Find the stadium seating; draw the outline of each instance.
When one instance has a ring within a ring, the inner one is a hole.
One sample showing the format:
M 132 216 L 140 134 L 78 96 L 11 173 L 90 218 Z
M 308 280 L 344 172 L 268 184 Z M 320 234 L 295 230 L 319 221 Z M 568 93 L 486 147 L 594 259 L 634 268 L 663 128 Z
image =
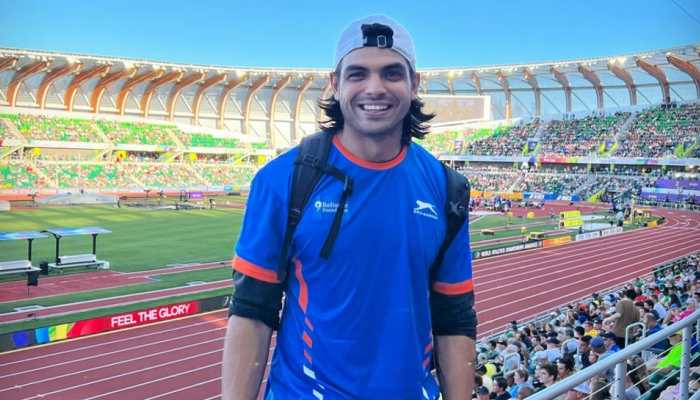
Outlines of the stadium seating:
M 137 144 L 146 145 L 173 146 L 176 144 L 170 136 L 172 134 L 178 135 L 182 133 L 176 126 L 124 122 L 106 121 L 101 120 L 96 122 L 96 124 L 109 140 L 116 144 Z
M 615 135 L 630 116 L 629 112 L 619 112 L 612 115 L 604 116 L 590 116 L 580 119 L 555 120 L 548 123 L 545 128 L 541 139 L 542 146 L 541 151 L 545 154 L 561 154 L 569 156 L 584 156 L 601 154 L 612 147 Z
M 221 148 L 237 148 L 239 144 L 238 140 L 231 138 L 221 138 L 215 137 L 210 134 L 195 133 L 193 134 L 187 135 L 190 140 L 185 143 L 191 147 L 203 147 L 212 148 L 216 147 Z
M 495 129 L 492 136 L 471 142 L 466 148 L 465 154 L 491 156 L 505 155 L 512 156 L 518 156 L 530 153 L 534 148 L 524 152 L 528 143 L 528 138 L 533 138 L 540 126 L 540 120 L 536 120 L 516 126 L 503 127 Z
M 82 119 L 37 116 L 24 114 L 0 114 L 0 118 L 13 123 L 20 133 L 28 139 L 33 140 L 75 142 L 100 142 L 103 140 L 99 136 L 97 127 L 93 121 Z
M 242 167 L 229 165 L 203 164 L 199 164 L 196 169 L 209 184 L 218 186 L 227 185 L 231 185 L 234 187 L 245 187 L 249 185 L 256 170 L 250 167 Z
M 34 189 L 42 183 L 37 174 L 31 166 L 20 162 L 12 161 L 8 162 L 0 162 L 0 189 Z
M 197 176 L 189 166 L 177 163 L 130 163 L 125 165 L 131 175 L 138 181 L 148 188 L 167 188 L 178 189 L 190 186 L 205 185 L 206 183 L 203 179 Z
M 700 157 L 700 104 L 696 104 L 672 106 L 661 106 L 649 109 L 640 113 L 636 118 L 633 125 L 623 139 L 615 155 L 623 157 L 650 157 L 657 158 L 670 157 L 681 158 Z
M 611 310 L 623 295 L 616 290 L 606 294 L 596 294 L 575 304 L 564 306 L 560 309 L 509 329 L 497 335 L 477 343 L 478 352 L 477 381 L 486 382 L 486 378 L 511 377 L 515 373 L 528 375 L 518 386 L 515 380 L 507 386 L 514 399 L 520 387 L 531 387 L 537 384 L 533 378 L 538 370 L 548 364 L 559 364 L 557 376 L 568 361 L 573 368 L 570 375 L 586 367 L 584 362 L 601 358 L 589 359 L 588 355 L 580 351 L 580 343 L 585 340 L 590 344 L 592 339 L 605 333 L 604 319 L 613 314 Z M 693 296 L 695 286 L 690 284 L 700 271 L 700 253 L 696 253 L 655 268 L 653 277 L 646 279 L 638 278 L 624 286 L 625 290 L 633 287 L 636 293 L 635 302 L 643 302 L 638 307 L 644 309 L 644 313 L 659 315 L 658 325 L 662 328 L 689 315 L 697 306 Z M 658 373 L 649 368 L 654 364 L 652 360 L 664 357 L 663 353 L 657 356 L 650 354 L 628 360 L 628 376 L 640 393 L 631 398 L 653 399 L 659 397 L 660 393 L 678 382 L 678 369 L 674 367 L 669 374 L 657 377 Z M 606 398 L 611 384 L 610 378 L 603 375 L 595 377 L 585 383 L 588 389 L 596 387 L 604 391 L 598 398 Z M 671 295 L 664 288 L 668 282 L 684 282 L 680 292 Z M 694 352 L 690 367 L 697 370 L 700 363 L 700 355 Z M 640 339 L 639 333 L 629 339 L 633 341 Z M 672 307 L 678 311 L 672 312 Z

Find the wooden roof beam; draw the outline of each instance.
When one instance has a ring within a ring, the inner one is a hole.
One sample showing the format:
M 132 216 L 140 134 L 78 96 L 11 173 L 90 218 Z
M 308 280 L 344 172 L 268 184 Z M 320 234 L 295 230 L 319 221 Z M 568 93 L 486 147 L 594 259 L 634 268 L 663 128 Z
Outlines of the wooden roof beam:
M 192 106 L 194 117 L 194 124 L 199 126 L 199 117 L 201 102 L 203 98 L 204 94 L 209 88 L 222 82 L 227 79 L 227 74 L 218 74 L 208 78 L 203 82 L 199 86 L 196 92 L 192 102 Z
M 14 107 L 16 105 L 17 97 L 21 84 L 28 78 L 33 75 L 46 69 L 50 63 L 49 61 L 37 61 L 24 66 L 18 70 L 8 84 L 6 97 L 10 107 Z
M 662 103 L 666 104 L 670 103 L 670 87 L 667 78 L 665 74 L 661 69 L 661 68 L 646 61 L 638 57 L 635 58 L 636 65 L 653 77 L 657 80 L 661 89 L 662 93 Z

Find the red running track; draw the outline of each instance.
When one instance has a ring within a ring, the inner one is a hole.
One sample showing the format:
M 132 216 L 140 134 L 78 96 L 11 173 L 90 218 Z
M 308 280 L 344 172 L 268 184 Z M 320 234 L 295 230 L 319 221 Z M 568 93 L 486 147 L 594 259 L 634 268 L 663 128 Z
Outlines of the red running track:
M 225 321 L 225 310 L 212 313 L 106 334 L 0 354 L 0 398 L 8 400 L 30 399 L 220 399 L 220 367 Z M 474 263 L 480 336 L 502 327 L 513 319 L 522 320 L 583 297 L 594 291 L 620 285 L 639 275 L 648 274 L 652 266 L 695 251 L 700 251 L 700 215 L 681 212 L 664 212 L 670 223 L 659 228 L 630 232 L 611 237 L 557 247 L 480 260 Z

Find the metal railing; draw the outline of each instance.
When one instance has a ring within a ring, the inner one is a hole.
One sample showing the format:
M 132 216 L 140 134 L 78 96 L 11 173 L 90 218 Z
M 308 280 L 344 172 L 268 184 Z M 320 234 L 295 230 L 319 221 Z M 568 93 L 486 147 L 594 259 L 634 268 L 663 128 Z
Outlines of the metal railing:
M 529 400 L 541 400 L 552 399 L 567 392 L 582 383 L 598 375 L 603 374 L 609 369 L 614 368 L 614 379 L 612 383 L 612 389 L 611 398 L 615 400 L 623 400 L 625 389 L 625 376 L 627 372 L 626 360 L 638 354 L 682 329 L 682 351 L 680 371 L 680 399 L 685 400 L 689 399 L 689 380 L 691 337 L 700 330 L 700 310 L 696 310 L 693 314 L 648 337 L 644 338 L 605 358 L 567 378 L 527 398 Z M 700 399 L 700 392 L 694 394 L 693 399 Z

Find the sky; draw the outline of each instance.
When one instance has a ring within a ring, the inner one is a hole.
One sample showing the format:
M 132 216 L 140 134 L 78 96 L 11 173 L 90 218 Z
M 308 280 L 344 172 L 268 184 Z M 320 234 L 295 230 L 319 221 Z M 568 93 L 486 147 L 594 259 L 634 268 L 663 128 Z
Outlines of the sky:
M 589 57 L 612 56 L 700 43 L 700 0 L 627 0 L 435 1 L 384 0 L 366 1 L 282 1 L 270 0 L 242 1 L 122 0 L 118 1 L 56 0 L 0 0 L 0 47 L 53 51 L 141 59 L 155 61 L 238 67 L 266 67 L 329 68 L 338 36 L 345 26 L 354 19 L 379 13 L 388 15 L 402 23 L 413 35 L 416 47 L 418 68 L 496 65 L 579 59 Z

